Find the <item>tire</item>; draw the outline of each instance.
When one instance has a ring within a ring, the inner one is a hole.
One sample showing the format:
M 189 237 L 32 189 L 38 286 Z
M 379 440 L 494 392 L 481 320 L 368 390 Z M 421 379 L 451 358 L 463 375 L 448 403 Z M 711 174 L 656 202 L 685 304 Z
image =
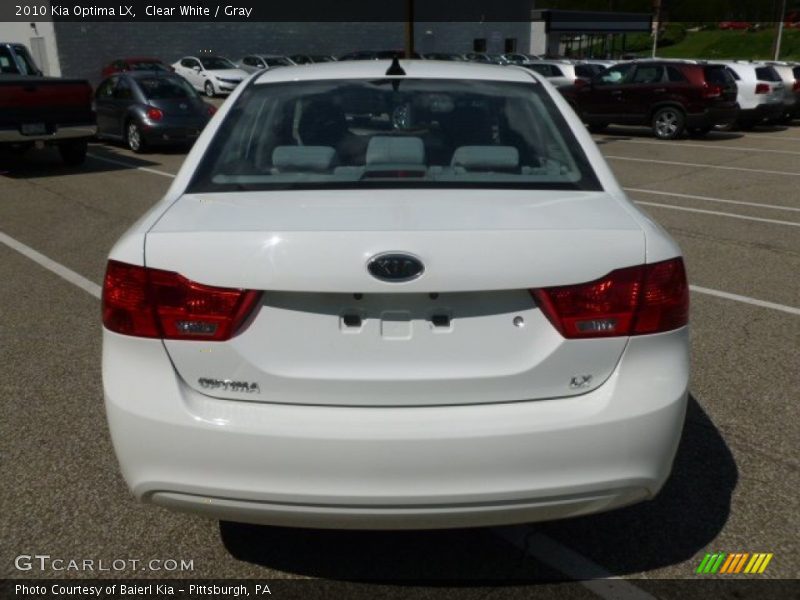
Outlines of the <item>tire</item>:
M 207 97 L 214 97 L 215 93 L 214 87 L 212 82 L 210 81 L 206 81 L 204 85 L 204 92 Z
M 597 133 L 597 134 L 605 132 L 609 125 L 608 123 L 590 123 L 588 126 L 589 131 L 593 133 Z
M 142 134 L 141 128 L 138 122 L 134 120 L 131 120 L 126 123 L 125 130 L 125 143 L 130 150 L 136 153 L 144 152 L 146 148 L 146 143 Z
M 685 116 L 682 110 L 676 107 L 668 106 L 656 110 L 653 115 L 651 123 L 653 132 L 656 138 L 666 140 L 670 140 L 675 139 L 681 136 L 685 129 Z
M 83 164 L 85 161 L 88 149 L 88 140 L 83 139 L 60 142 L 58 145 L 58 149 L 64 163 L 69 166 L 77 166 Z
M 696 138 L 700 138 L 705 136 L 711 131 L 712 127 L 708 126 L 704 126 L 702 127 L 696 127 L 688 128 L 688 133 L 690 137 Z

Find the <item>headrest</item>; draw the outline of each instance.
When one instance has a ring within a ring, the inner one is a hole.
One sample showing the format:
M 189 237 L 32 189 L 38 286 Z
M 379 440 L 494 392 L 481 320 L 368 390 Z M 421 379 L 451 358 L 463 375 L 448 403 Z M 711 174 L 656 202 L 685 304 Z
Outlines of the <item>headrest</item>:
M 467 170 L 501 170 L 516 169 L 519 165 L 519 154 L 517 148 L 510 146 L 459 146 L 454 153 L 450 165 L 454 167 L 462 167 Z
M 327 146 L 279 146 L 274 149 L 272 156 L 272 165 L 280 171 L 327 171 L 331 169 L 335 155 L 334 148 Z
M 366 166 L 393 164 L 424 164 L 425 158 L 424 144 L 421 138 L 415 137 L 385 136 L 375 136 L 370 139 L 366 155 Z

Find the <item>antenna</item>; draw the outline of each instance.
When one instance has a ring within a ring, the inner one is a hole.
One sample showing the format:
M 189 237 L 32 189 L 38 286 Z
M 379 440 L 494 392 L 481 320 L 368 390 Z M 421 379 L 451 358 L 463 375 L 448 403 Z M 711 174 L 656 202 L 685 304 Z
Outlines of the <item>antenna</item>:
M 397 54 L 395 54 L 391 64 L 384 75 L 391 76 L 404 76 L 407 74 L 402 67 L 399 62 L 399 58 Z

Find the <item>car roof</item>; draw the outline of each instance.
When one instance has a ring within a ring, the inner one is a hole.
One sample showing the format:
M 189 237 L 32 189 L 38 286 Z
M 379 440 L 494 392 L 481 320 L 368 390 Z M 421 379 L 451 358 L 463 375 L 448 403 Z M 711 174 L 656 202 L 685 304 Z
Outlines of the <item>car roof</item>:
M 469 79 L 533 83 L 537 79 L 528 71 L 518 67 L 480 64 L 476 63 L 411 59 L 407 60 L 402 59 L 398 62 L 405 72 L 407 78 Z M 256 79 L 255 84 L 261 84 L 288 81 L 338 79 L 381 79 L 398 76 L 385 75 L 392 64 L 391 60 L 345 61 L 286 67 L 265 72 Z

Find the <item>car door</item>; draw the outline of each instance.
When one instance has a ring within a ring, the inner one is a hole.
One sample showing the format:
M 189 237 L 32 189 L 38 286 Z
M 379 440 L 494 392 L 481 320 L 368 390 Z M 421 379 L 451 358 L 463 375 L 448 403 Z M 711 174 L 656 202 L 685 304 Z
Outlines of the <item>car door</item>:
M 669 85 L 667 81 L 664 65 L 655 63 L 643 63 L 636 66 L 632 76 L 628 79 L 628 83 L 622 85 L 621 103 L 624 107 L 624 112 L 631 123 L 644 123 L 648 121 L 651 108 L 660 102 L 669 99 Z
M 132 84 L 127 76 L 119 76 L 113 94 L 113 102 L 110 117 L 114 128 L 113 135 L 124 136 L 125 121 L 128 114 L 128 108 L 134 100 Z
M 576 95 L 576 99 L 580 112 L 584 117 L 596 120 L 602 119 L 610 122 L 625 118 L 623 102 L 623 93 L 633 70 L 633 64 L 620 64 L 602 72 L 587 85 L 579 88 Z
M 194 58 L 186 58 L 181 61 L 182 72 L 181 75 L 189 81 L 194 88 L 202 91 L 204 83 L 201 73 L 202 73 L 202 67 L 199 61 Z
M 97 120 L 98 132 L 102 135 L 119 135 L 114 120 L 114 92 L 119 76 L 112 76 L 102 82 L 98 87 L 95 94 L 95 108 Z

